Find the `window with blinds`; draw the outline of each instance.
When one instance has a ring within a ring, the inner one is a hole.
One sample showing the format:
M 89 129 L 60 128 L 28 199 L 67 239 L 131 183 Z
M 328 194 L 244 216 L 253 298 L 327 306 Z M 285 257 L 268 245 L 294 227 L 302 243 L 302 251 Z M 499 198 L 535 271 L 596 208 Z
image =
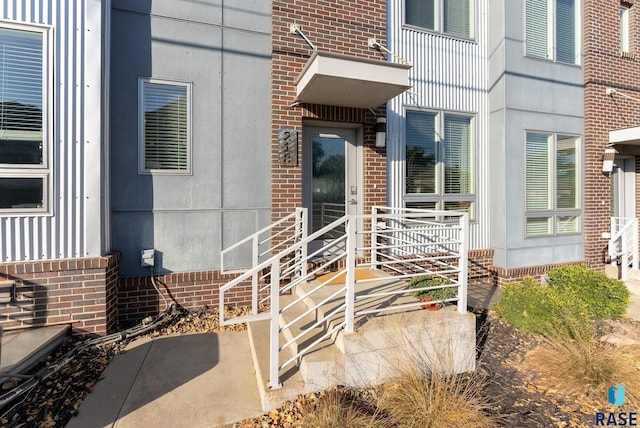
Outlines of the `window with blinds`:
M 473 219 L 474 191 L 474 141 L 472 127 L 473 118 L 469 116 L 439 112 L 410 111 L 406 112 L 405 129 L 405 203 L 407 207 L 428 206 L 441 210 L 467 211 Z
M 622 5 L 621 4 L 619 13 L 620 27 L 620 52 L 629 52 L 629 14 L 630 10 L 628 6 Z
M 580 141 L 579 137 L 545 133 L 527 132 L 525 146 L 526 162 L 526 236 L 535 236 L 553 235 L 569 233 L 576 233 L 580 231 L 580 196 L 579 157 Z
M 162 81 L 154 79 L 140 79 L 140 144 L 141 148 L 140 165 L 140 173 L 190 173 L 190 102 L 190 85 L 186 83 Z
M 526 0 L 525 9 L 525 51 L 528 56 L 551 59 L 560 62 L 575 64 L 579 63 L 579 46 L 580 36 L 578 4 L 576 0 Z
M 48 195 L 47 188 L 49 169 L 46 125 L 48 82 L 47 71 L 47 28 L 15 24 L 3 24 L 0 28 L 0 213 L 14 214 L 46 211 L 48 204 Z
M 466 37 L 470 38 L 473 37 L 473 0 L 405 0 L 405 23 L 417 27 L 452 35 Z

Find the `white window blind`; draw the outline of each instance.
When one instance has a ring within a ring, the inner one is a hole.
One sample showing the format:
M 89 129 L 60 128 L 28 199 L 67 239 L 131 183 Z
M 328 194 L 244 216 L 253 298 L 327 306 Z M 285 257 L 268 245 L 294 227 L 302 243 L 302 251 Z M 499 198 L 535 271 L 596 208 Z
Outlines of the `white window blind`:
M 436 115 L 432 113 L 425 113 L 408 111 L 406 115 L 406 193 L 436 193 L 436 165 L 437 161 L 436 138 Z
M 525 150 L 526 160 L 526 236 L 538 236 L 580 232 L 580 203 L 579 150 L 580 138 L 573 136 L 567 136 L 548 133 L 541 133 L 529 132 L 526 136 Z
M 577 64 L 579 60 L 579 42 L 580 38 L 579 31 L 579 8 L 576 0 L 526 0 L 525 21 L 525 49 L 527 55 L 536 57 L 552 59 L 556 61 Z
M 445 33 L 469 37 L 471 36 L 471 0 L 443 0 L 443 30 Z
M 181 172 L 188 172 L 190 168 L 189 161 L 190 131 L 190 107 L 189 86 L 185 84 L 162 83 L 146 80 L 142 82 L 143 134 L 143 171 L 152 171 L 157 170 Z
M 33 165 L 43 164 L 43 33 L 3 28 L 0 28 L 0 164 L 26 164 Z
M 577 30 L 577 13 L 576 0 L 556 0 L 556 60 L 559 61 L 573 64 L 577 63 L 577 41 L 578 37 Z
M 528 133 L 526 144 L 526 206 L 527 210 L 542 210 L 551 209 L 551 176 L 549 172 L 551 164 L 551 136 L 547 134 Z
M 432 207 L 429 209 L 467 211 L 473 220 L 475 202 L 473 172 L 474 174 L 474 156 L 473 117 L 454 113 L 413 111 L 409 110 L 406 114 L 405 129 L 405 165 L 406 169 L 405 202 L 406 207 Z
M 439 0 L 406 0 L 405 5 L 405 22 L 408 24 L 423 28 L 434 30 L 436 29 L 436 5 Z
M 472 193 L 471 134 L 471 118 L 463 116 L 444 115 L 444 137 L 445 141 L 444 158 L 444 193 L 451 194 L 468 194 Z
M 629 7 L 625 6 L 620 6 L 620 50 L 623 52 L 629 52 Z
M 549 22 L 550 18 L 549 13 L 548 0 L 526 0 L 526 51 L 527 55 L 548 58 L 550 57 L 550 43 L 549 39 L 550 27 Z
M 556 152 L 556 207 L 559 209 L 577 209 L 579 204 L 577 183 L 579 179 L 578 175 L 577 158 L 578 140 L 576 137 L 557 135 Z
M 48 28 L 43 26 L 35 26 L 12 23 L 3 23 L 0 27 L 0 215 L 41 215 L 49 210 L 50 202 L 50 153 L 48 137 L 50 91 L 48 71 L 51 67 L 48 49 Z

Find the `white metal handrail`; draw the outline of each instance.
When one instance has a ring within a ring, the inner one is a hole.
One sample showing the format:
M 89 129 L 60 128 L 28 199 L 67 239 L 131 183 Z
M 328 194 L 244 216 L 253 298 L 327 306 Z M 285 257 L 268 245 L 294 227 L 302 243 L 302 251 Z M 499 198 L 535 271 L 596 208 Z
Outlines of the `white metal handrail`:
M 631 269 L 639 269 L 639 263 L 638 222 L 638 218 L 633 218 L 611 217 L 611 229 L 608 250 L 612 265 L 620 265 L 620 275 L 622 280 L 626 280 Z
M 468 218 L 465 213 L 422 210 L 397 210 L 375 207 L 371 215 L 354 216 L 346 215 L 300 240 L 243 273 L 220 289 L 220 321 L 222 325 L 260 320 L 270 320 L 270 388 L 278 388 L 280 370 L 296 361 L 320 342 L 332 337 L 341 328 L 348 334 L 354 332 L 354 319 L 358 316 L 392 310 L 415 309 L 421 302 L 385 305 L 356 311 L 354 303 L 378 299 L 391 299 L 417 291 L 406 289 L 356 293 L 356 284 L 380 279 L 355 280 L 355 269 L 361 267 L 378 268 L 397 279 L 409 278 L 417 275 L 436 274 L 450 279 L 451 283 L 437 288 L 457 288 L 457 295 L 445 302 L 457 302 L 459 312 L 466 312 L 467 280 Z M 260 289 L 256 281 L 252 279 L 252 295 L 268 294 L 269 310 L 258 314 L 256 306 L 252 315 L 231 319 L 224 319 L 225 294 L 233 288 L 257 276 L 263 285 Z M 280 326 L 280 316 L 322 289 L 334 279 L 345 274 L 345 286 L 332 288 L 332 293 L 284 325 Z M 295 286 L 312 280 L 318 274 L 339 264 L 345 267 L 280 309 L 280 295 L 291 291 Z M 322 316 L 317 316 L 315 322 L 280 346 L 280 334 L 311 313 L 320 313 L 319 307 L 336 298 L 344 301 Z M 295 344 L 318 326 L 324 327 L 323 333 L 310 338 L 311 342 L 303 349 L 294 348 Z M 326 237 L 328 233 L 336 238 L 310 254 L 306 250 L 309 243 Z M 293 355 L 280 365 L 278 354 L 288 349 Z M 357 230 L 357 225 L 371 223 L 370 229 Z M 308 272 L 307 265 L 312 262 L 315 267 Z M 327 252 L 330 257 L 317 258 Z M 368 261 L 363 254 L 370 254 Z
M 271 253 L 275 253 L 288 246 L 297 240 L 304 239 L 307 230 L 306 225 L 306 208 L 296 208 L 294 212 L 271 224 L 221 251 L 220 260 L 220 270 L 222 274 L 234 274 L 243 272 L 257 265 L 261 258 Z M 241 269 L 234 268 L 230 269 L 226 269 L 225 256 L 237 250 L 250 241 L 252 245 L 252 252 L 251 265 Z M 266 249 L 262 249 L 265 245 L 275 241 L 277 242 L 272 248 L 269 244 Z

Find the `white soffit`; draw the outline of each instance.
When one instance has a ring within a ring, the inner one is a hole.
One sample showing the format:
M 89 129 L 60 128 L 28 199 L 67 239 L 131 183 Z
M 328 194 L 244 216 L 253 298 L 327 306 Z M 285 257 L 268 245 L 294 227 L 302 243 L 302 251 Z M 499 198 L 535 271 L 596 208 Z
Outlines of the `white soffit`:
M 640 145 L 640 125 L 635 127 L 631 127 L 614 130 L 609 132 L 609 143 L 612 144 Z
M 315 51 L 296 80 L 297 90 L 296 102 L 336 106 L 363 108 L 374 108 L 379 106 L 410 88 L 409 82 L 409 70 L 411 66 L 407 65 L 324 52 Z

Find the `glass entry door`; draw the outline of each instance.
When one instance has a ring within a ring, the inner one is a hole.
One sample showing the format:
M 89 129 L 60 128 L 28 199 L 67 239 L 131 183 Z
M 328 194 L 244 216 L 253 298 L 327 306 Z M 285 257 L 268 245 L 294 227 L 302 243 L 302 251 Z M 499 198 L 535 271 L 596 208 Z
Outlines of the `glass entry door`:
M 315 232 L 328 225 L 346 214 L 359 214 L 361 204 L 361 190 L 358 182 L 359 170 L 359 155 L 355 129 L 305 127 L 303 131 L 304 139 L 304 154 L 303 205 L 309 209 L 310 219 L 310 232 Z M 345 233 L 344 228 L 338 228 L 322 236 L 322 240 L 334 239 Z

